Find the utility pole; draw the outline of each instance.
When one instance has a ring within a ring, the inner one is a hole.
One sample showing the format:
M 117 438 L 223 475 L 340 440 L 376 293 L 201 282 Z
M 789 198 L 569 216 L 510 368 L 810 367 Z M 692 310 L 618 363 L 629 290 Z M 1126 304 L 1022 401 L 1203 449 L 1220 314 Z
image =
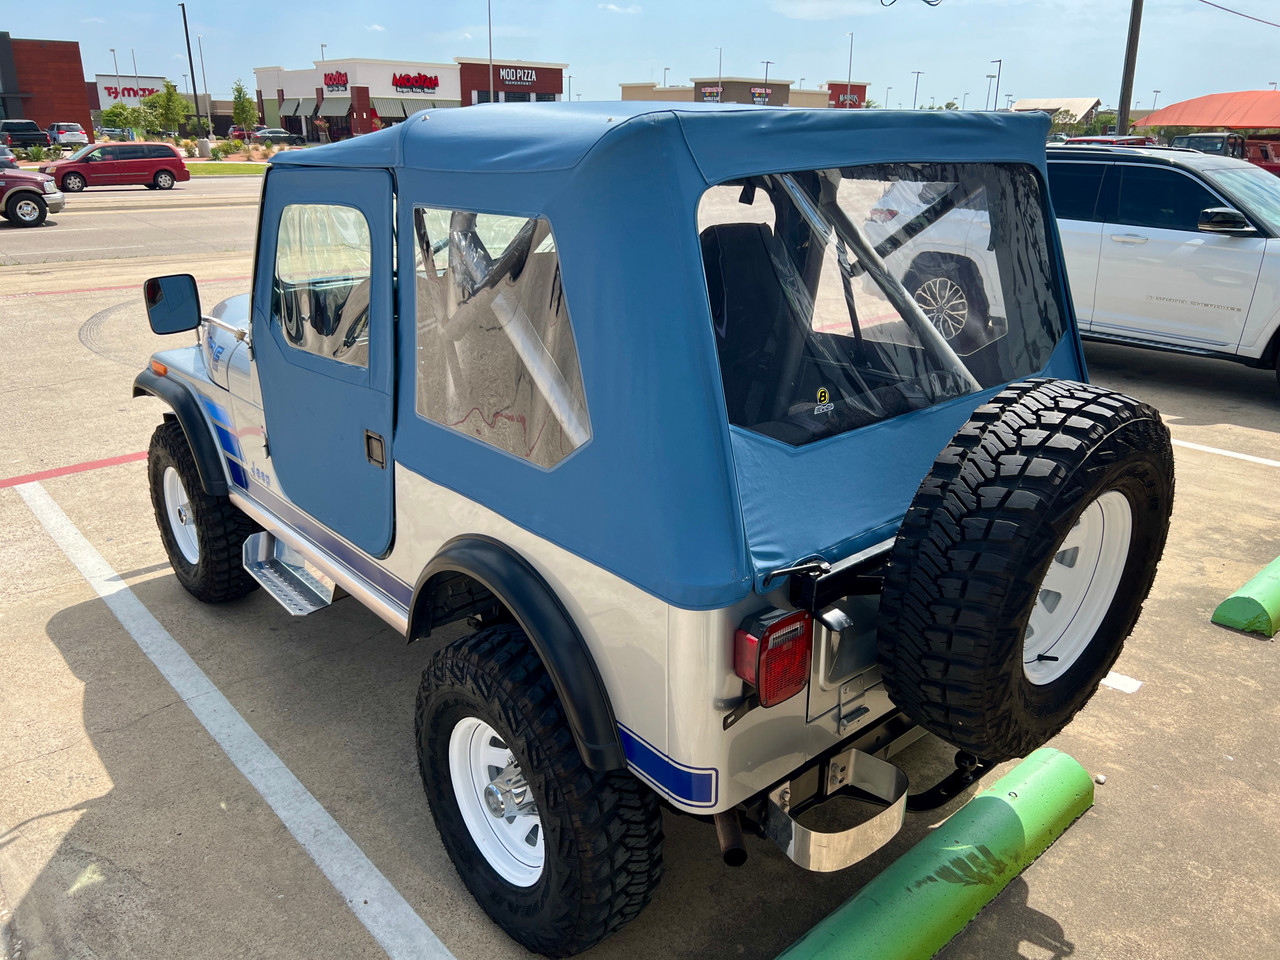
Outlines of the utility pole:
M 200 55 L 202 71 L 202 83 L 205 92 L 206 106 L 207 136 L 212 138 L 213 134 L 211 116 L 211 97 L 208 86 L 202 47 L 202 35 L 198 35 L 198 47 Z
M 194 62 L 192 56 L 189 39 L 189 33 L 185 6 L 185 2 L 178 4 L 182 11 L 185 38 L 191 76 L 193 91 L 193 99 L 194 113 L 199 116 L 198 103 L 198 96 L 194 93 L 195 81 Z M 185 74 L 184 76 L 184 87 L 185 85 Z
M 1117 135 L 1127 135 L 1129 131 L 1130 104 L 1134 78 L 1142 12 L 1143 0 L 1132 0 L 1131 11 L 1117 116 L 1116 131 Z
M 996 63 L 998 66 L 995 82 L 994 106 L 998 110 L 1000 80 L 1002 68 L 1002 59 L 997 59 L 989 62 Z
M 923 73 L 917 70 L 915 71 L 910 71 L 916 76 L 913 92 L 913 97 L 912 110 L 915 110 L 917 106 L 917 100 L 919 76 Z
M 990 110 L 990 104 L 992 81 L 995 79 L 996 75 L 989 74 L 985 76 L 988 80 L 988 88 L 986 94 L 986 98 L 984 101 L 984 110 Z
M 846 90 L 845 103 L 846 107 L 851 107 L 852 104 L 849 98 L 851 94 L 851 70 L 854 42 L 854 33 L 850 31 L 847 35 L 850 40 L 850 44 Z

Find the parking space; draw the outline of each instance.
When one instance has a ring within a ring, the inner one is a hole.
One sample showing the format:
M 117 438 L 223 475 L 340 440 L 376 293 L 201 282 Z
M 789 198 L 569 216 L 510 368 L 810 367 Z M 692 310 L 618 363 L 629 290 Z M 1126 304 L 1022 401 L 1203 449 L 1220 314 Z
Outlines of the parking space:
M 163 341 L 148 332 L 137 285 L 149 274 L 192 271 L 209 303 L 245 288 L 249 258 L 242 249 L 188 256 L 3 268 L 0 296 L 0 637 L 0 956 L 28 958 L 430 956 L 429 948 L 396 946 L 417 917 L 461 960 L 524 956 L 473 902 L 443 851 L 417 776 L 411 713 L 423 657 L 354 600 L 296 620 L 261 592 L 222 607 L 199 605 L 174 580 L 156 531 L 141 454 L 163 410 L 157 400 L 130 400 L 131 379 Z M 1151 598 L 1115 670 L 1142 685 L 1105 687 L 1054 744 L 1104 776 L 1095 807 L 942 953 L 947 958 L 1273 958 L 1280 949 L 1280 894 L 1274 885 L 1274 826 L 1280 819 L 1280 760 L 1274 747 L 1280 667 L 1275 643 L 1210 626 L 1212 608 L 1279 553 L 1280 393 L 1273 373 L 1121 347 L 1087 348 L 1093 380 L 1157 404 L 1177 441 L 1177 493 L 1170 541 Z M 771 958 L 932 828 L 950 808 L 933 817 L 914 815 L 892 844 L 856 868 L 829 876 L 801 872 L 768 842 L 748 837 L 749 861 L 737 871 L 723 867 L 710 825 L 668 814 L 665 877 L 653 904 L 635 921 L 589 956 Z M 217 692 L 243 723 L 368 862 L 411 912 L 408 920 L 387 902 L 349 902 L 351 888 L 324 869 L 326 856 L 350 867 L 338 834 L 319 828 L 304 800 L 277 812 L 257 774 L 200 719 L 204 706 L 184 698 L 72 561 L 66 531 L 81 537 Z M 917 784 L 947 769 L 950 751 L 927 739 L 900 758 Z M 61 533 L 31 504 L 45 495 L 70 524 Z

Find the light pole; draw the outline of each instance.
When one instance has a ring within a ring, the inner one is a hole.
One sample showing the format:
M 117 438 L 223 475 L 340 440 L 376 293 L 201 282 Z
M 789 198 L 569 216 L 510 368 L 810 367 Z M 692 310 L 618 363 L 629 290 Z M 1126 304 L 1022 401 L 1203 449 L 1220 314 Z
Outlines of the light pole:
M 1006 109 L 1011 110 L 1012 103 L 1014 99 L 1013 95 L 1006 94 L 1006 102 L 1007 100 Z
M 886 86 L 886 94 L 883 107 L 887 110 L 889 107 L 889 95 L 892 89 L 892 86 Z
M 188 92 L 188 74 L 182 74 L 184 81 L 184 87 L 183 91 L 185 96 Z
M 764 92 L 764 104 L 767 105 L 770 99 L 770 93 L 767 85 L 768 81 L 768 68 L 774 61 L 765 60 L 761 62 L 765 65 L 763 86 Z
M 995 87 L 994 102 L 998 111 L 999 93 L 1000 79 L 1002 68 L 1002 59 L 989 61 L 998 65 L 997 73 L 995 83 Z
M 854 33 L 850 31 L 847 35 L 850 40 L 850 45 L 845 96 L 845 103 L 847 109 L 853 105 L 849 98 L 851 91 L 851 70 L 854 42 Z
M 798 89 L 802 90 L 803 88 L 803 83 L 806 78 L 800 76 L 799 81 Z
M 935 97 L 931 96 L 931 100 L 930 107 L 931 110 L 935 108 Z
M 1275 81 L 1274 81 L 1269 82 L 1269 83 L 1272 90 L 1276 90 L 1277 86 L 1277 82 Z
M 915 76 L 915 85 L 913 91 L 913 101 L 912 110 L 915 110 L 917 106 L 917 98 L 919 77 L 922 73 L 922 71 L 911 71 Z
M 491 104 L 494 100 L 494 70 L 492 44 L 492 0 L 488 0 L 487 5 L 488 29 L 489 67 L 489 84 L 488 99 Z
M 320 60 L 323 64 L 326 58 L 325 52 L 327 47 L 327 43 L 320 43 L 321 52 L 321 56 Z
M 988 80 L 988 88 L 986 94 L 986 98 L 984 101 L 984 110 L 990 110 L 991 94 L 991 89 L 992 81 L 995 79 L 996 75 L 989 74 L 985 76 Z
M 963 96 L 961 108 L 962 112 L 966 108 L 968 92 L 964 92 Z
M 185 3 L 179 3 L 182 13 L 184 28 L 184 35 L 191 74 L 191 81 L 193 89 L 193 105 L 196 107 L 194 111 L 198 117 L 198 98 L 195 94 L 194 62 L 192 56 L 189 39 L 189 32 L 185 7 Z M 184 75 L 184 88 L 185 86 L 186 75 Z
M 1158 89 L 1153 90 L 1152 112 L 1155 112 L 1158 95 L 1162 92 Z
M 572 91 L 571 87 L 572 75 L 565 74 L 565 77 L 568 82 L 567 99 L 572 102 Z
M 208 86 L 202 47 L 202 35 L 198 35 L 198 47 L 201 61 L 202 83 L 205 92 L 206 104 L 206 119 L 208 128 L 206 132 L 206 136 L 213 137 L 211 115 L 211 97 Z M 197 116 L 198 114 L 198 104 L 197 106 Z
M 135 90 L 141 104 L 140 79 L 136 62 L 136 53 L 132 47 L 131 50 L 131 54 L 135 76 Z
M 718 73 L 717 80 L 716 103 L 722 102 L 722 88 L 723 84 L 722 75 L 722 47 L 717 46 L 718 56 Z
M 664 67 L 663 86 L 664 90 L 667 86 L 667 74 L 671 67 Z

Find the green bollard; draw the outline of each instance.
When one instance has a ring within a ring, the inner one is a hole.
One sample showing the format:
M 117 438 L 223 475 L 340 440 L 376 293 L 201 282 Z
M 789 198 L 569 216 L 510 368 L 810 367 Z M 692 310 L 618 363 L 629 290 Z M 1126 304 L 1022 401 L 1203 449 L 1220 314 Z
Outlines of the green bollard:
M 1277 559 L 1217 607 L 1211 619 L 1213 623 L 1243 631 L 1273 637 L 1280 628 L 1280 559 Z
M 990 788 L 980 793 L 779 956 L 778 960 L 929 960 L 975 917 L 977 913 L 1094 803 L 1093 779 L 1073 757 L 1051 748 L 1038 749 Z

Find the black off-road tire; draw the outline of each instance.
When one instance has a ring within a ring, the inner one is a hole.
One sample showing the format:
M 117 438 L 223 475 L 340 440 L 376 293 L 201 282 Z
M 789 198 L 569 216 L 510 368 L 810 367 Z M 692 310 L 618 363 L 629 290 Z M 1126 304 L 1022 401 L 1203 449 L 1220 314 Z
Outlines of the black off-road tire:
M 907 513 L 890 557 L 880 608 L 878 643 L 886 690 L 897 705 L 929 731 L 978 756 L 997 761 L 1026 755 L 1061 730 L 1087 701 L 1116 660 L 1149 592 L 1166 538 L 1174 491 L 1173 462 L 1169 433 L 1154 408 L 1122 395 L 1071 381 L 1040 380 L 1014 384 L 980 408 L 940 454 Z M 1131 511 L 1131 535 L 1118 584 L 1103 617 L 1071 666 L 1049 683 L 1033 683 L 1023 670 L 1024 634 L 1046 574 L 1064 540 L 1085 509 L 1109 491 L 1122 493 Z
M 152 501 L 163 544 L 177 578 L 184 588 L 198 599 L 210 603 L 225 602 L 243 597 L 257 588 L 259 584 L 243 569 L 242 548 L 246 538 L 261 528 L 230 502 L 227 496 L 211 496 L 204 491 L 193 455 L 181 425 L 174 419 L 157 426 L 150 443 L 148 461 L 148 475 Z M 198 558 L 194 564 L 187 560 L 177 542 L 171 525 L 165 500 L 164 475 L 169 467 L 175 470 L 185 489 L 198 543 Z
M 662 829 L 657 797 L 628 771 L 592 772 L 583 762 L 548 674 L 520 628 L 509 623 L 481 630 L 439 651 L 424 673 L 416 704 L 415 731 L 420 773 L 439 834 L 462 879 L 479 904 L 508 935 L 532 951 L 554 957 L 570 956 L 593 946 L 636 917 L 651 898 L 662 875 Z M 532 789 L 544 833 L 545 859 L 541 874 L 530 887 L 518 887 L 498 874 L 477 847 L 459 809 L 450 771 L 449 742 L 455 725 L 468 717 L 477 717 L 495 729 L 516 758 Z

